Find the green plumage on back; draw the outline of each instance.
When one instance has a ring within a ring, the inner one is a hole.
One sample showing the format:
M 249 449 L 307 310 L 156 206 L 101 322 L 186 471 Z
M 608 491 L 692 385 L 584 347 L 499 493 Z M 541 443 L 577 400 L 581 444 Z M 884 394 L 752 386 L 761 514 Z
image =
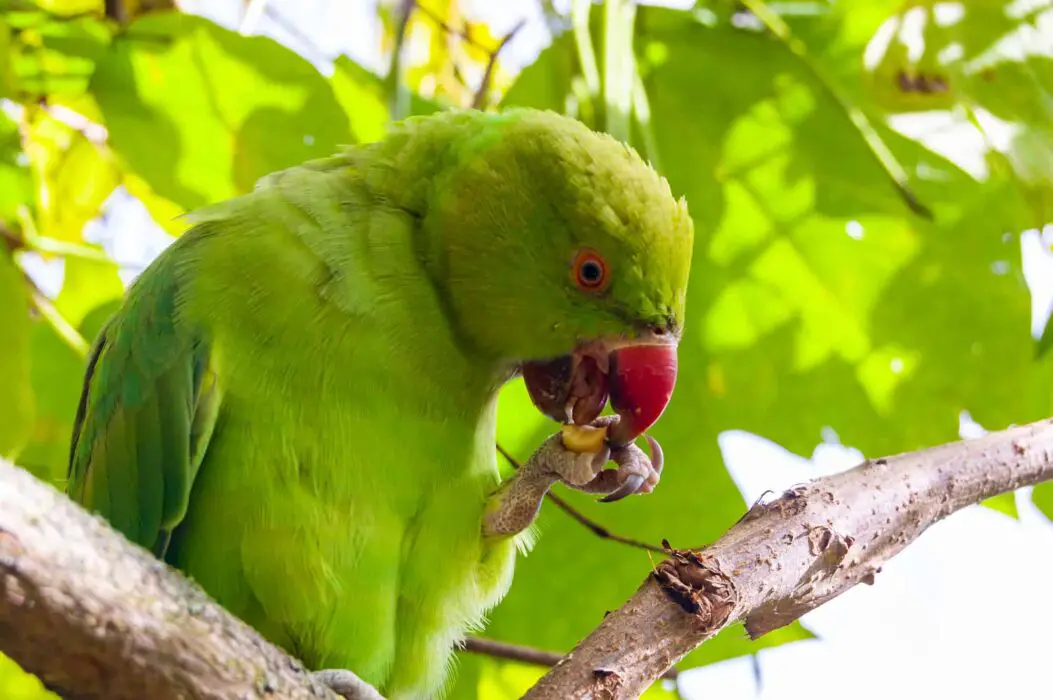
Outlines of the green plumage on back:
M 70 461 L 70 495 L 104 513 L 115 528 L 163 558 L 172 530 L 183 520 L 189 502 L 191 487 L 215 423 L 219 393 L 209 365 L 209 347 L 188 328 L 178 327 L 174 313 L 176 289 L 167 284 L 164 272 L 143 278 L 121 313 L 106 324 L 91 349 L 84 389 L 75 419 Z
M 314 668 L 349 668 L 392 698 L 436 697 L 446 687 L 452 648 L 502 598 L 511 582 L 516 546 L 527 547 L 531 513 L 512 517 L 513 529 L 495 536 L 483 527 L 484 513 L 519 512 L 501 483 L 493 450 L 497 391 L 525 362 L 564 355 L 589 342 L 629 343 L 641 333 L 679 334 L 692 241 L 690 218 L 663 181 L 629 149 L 564 117 L 526 109 L 495 115 L 463 111 L 407 120 L 382 141 L 267 176 L 253 192 L 193 214 L 194 225 L 143 273 L 93 346 L 71 449 L 69 494 L 132 539 L 190 575 L 221 604 Z M 610 278 L 592 288 L 578 267 L 582 252 L 601 257 Z

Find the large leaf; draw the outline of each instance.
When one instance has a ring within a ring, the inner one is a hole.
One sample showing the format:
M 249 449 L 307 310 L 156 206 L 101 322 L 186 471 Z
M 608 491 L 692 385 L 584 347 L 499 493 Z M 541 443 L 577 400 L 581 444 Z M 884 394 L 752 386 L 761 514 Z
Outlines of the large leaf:
M 346 118 L 329 83 L 306 60 L 267 37 L 243 37 L 205 19 L 176 13 L 158 13 L 139 18 L 112 44 L 93 77 L 90 88 L 98 103 L 113 147 L 124 161 L 156 194 L 188 209 L 250 191 L 260 176 L 310 159 L 330 155 L 341 145 L 353 142 Z
M 47 481 L 58 488 L 62 488 L 66 475 L 72 426 L 86 361 L 70 348 L 58 335 L 50 324 L 41 319 L 33 324 L 30 340 L 32 355 L 30 374 L 36 402 L 36 413 L 30 440 L 18 458 L 19 465 L 29 470 L 38 478 Z
M 87 223 L 98 216 L 102 206 L 119 182 L 119 174 L 106 147 L 92 142 L 86 135 L 41 110 L 29 110 L 30 117 L 25 142 L 25 150 L 31 160 L 37 192 L 37 233 L 45 237 L 62 241 L 76 242 L 82 240 L 82 231 Z
M 0 112 L 0 225 L 11 225 L 16 221 L 19 205 L 30 206 L 32 199 L 32 178 L 22 150 L 18 125 L 7 116 L 4 112 Z
M 21 268 L 17 265 L 8 249 L 0 242 L 0 329 L 3 329 L 4 341 L 0 345 L 0 394 L 3 398 L 0 402 L 0 457 L 14 459 L 26 444 L 33 422 L 34 404 L 30 375 L 30 333 L 29 300 L 26 283 Z
M 13 660 L 6 656 L 0 654 L 0 696 L 6 700 L 61 700 L 58 696 L 46 690 L 40 680 L 36 677 L 23 671 Z
M 4 20 L 10 31 L 11 59 L 11 77 L 15 79 L 19 96 L 28 102 L 40 97 L 46 97 L 49 104 L 64 103 L 69 99 L 75 99 L 82 94 L 95 67 L 95 62 L 105 51 L 111 36 L 106 24 L 99 16 L 56 17 L 48 12 L 30 9 L 5 13 Z
M 675 190 L 687 191 L 699 233 L 689 304 L 693 322 L 685 341 L 687 372 L 706 372 L 695 400 L 719 418 L 718 429 L 737 427 L 764 434 L 794 451 L 809 452 L 822 425 L 834 426 L 845 442 L 875 455 L 940 443 L 957 437 L 957 414 L 965 407 L 984 425 L 1003 426 L 1037 418 L 1050 412 L 1050 366 L 1032 363 L 1029 302 L 1018 260 L 1022 196 L 1012 180 L 992 178 L 980 184 L 943 159 L 889 133 L 885 135 L 910 173 L 932 173 L 926 180 L 916 176 L 911 185 L 938 214 L 935 223 L 911 215 L 860 140 L 854 127 L 803 62 L 765 35 L 689 23 L 682 14 L 648 8 L 645 33 L 668 46 L 669 60 L 651 73 L 647 80 L 662 158 Z M 705 110 L 698 108 L 692 66 L 729 65 L 737 66 L 733 73 L 713 73 L 706 84 Z M 687 417 L 675 412 L 662 421 L 675 424 Z
M 19 86 L 13 65 L 13 61 L 16 50 L 14 42 L 14 32 L 8 22 L 0 23 L 0 98 L 10 98 L 19 91 Z
M 72 325 L 79 326 L 89 314 L 101 306 L 119 300 L 125 291 L 115 263 L 70 257 L 66 259 L 64 267 L 63 286 L 55 301 L 56 310 Z
M 1038 508 L 1042 512 L 1051 520 L 1053 520 L 1053 482 L 1045 482 L 1034 487 L 1032 494 L 1032 498 L 1033 502 Z
M 579 69 L 579 65 L 575 45 L 571 33 L 567 32 L 555 38 L 551 45 L 541 52 L 535 62 L 520 74 L 503 97 L 501 103 L 501 107 L 525 106 L 562 112 L 566 111 L 567 104 L 572 82 Z
M 334 94 L 346 112 L 351 125 L 351 130 L 358 142 L 369 142 L 377 140 L 386 132 L 390 119 L 385 82 L 378 76 L 344 55 L 335 60 L 332 81 Z M 433 113 L 441 109 L 439 103 L 411 91 L 406 117 Z
M 816 49 L 815 58 L 836 80 L 839 87 L 865 99 L 873 111 L 899 118 L 896 123 L 906 126 L 903 115 L 921 116 L 913 130 L 920 140 L 984 178 L 989 170 L 1011 172 L 1019 181 L 1020 190 L 1032 212 L 1031 225 L 1040 226 L 1053 218 L 1053 53 L 1053 4 L 1051 0 L 1017 3 L 990 1 L 957 4 L 926 0 L 900 3 L 852 1 L 832 4 L 820 21 L 799 20 L 794 24 Z

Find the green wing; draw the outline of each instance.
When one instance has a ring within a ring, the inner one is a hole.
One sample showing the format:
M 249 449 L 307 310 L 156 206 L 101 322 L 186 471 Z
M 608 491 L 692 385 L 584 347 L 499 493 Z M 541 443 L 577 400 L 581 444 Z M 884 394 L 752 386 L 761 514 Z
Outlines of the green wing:
M 115 529 L 163 559 L 171 534 L 186 514 L 192 484 L 215 426 L 220 394 L 207 342 L 176 317 L 176 286 L 170 256 L 162 254 L 166 259 L 145 272 L 133 286 L 123 307 L 111 318 L 93 344 L 74 425 L 70 455 L 68 493 L 73 500 L 106 518 Z

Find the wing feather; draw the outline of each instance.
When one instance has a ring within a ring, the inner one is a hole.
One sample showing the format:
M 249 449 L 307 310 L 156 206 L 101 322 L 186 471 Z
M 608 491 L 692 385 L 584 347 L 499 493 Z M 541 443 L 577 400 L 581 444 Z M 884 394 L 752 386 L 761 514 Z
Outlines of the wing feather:
M 104 327 L 91 350 L 75 421 L 70 454 L 68 492 L 75 501 L 101 515 L 129 539 L 163 557 L 171 534 L 186 514 L 192 486 L 213 431 L 220 406 L 220 395 L 209 345 L 199 332 L 178 316 L 175 303 L 178 288 L 168 250 L 134 284 L 125 303 Z

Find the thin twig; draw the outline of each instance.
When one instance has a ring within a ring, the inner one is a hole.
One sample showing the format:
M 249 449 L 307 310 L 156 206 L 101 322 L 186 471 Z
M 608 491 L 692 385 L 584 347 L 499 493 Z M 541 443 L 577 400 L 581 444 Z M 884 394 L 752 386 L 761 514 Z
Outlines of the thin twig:
M 416 8 L 420 13 L 437 25 L 440 29 L 449 34 L 458 37 L 470 45 L 483 51 L 488 51 L 488 47 L 474 37 L 465 29 L 459 29 L 451 26 L 443 19 L 429 8 L 425 6 L 421 5 Z
M 104 5 L 104 15 L 122 25 L 128 21 L 128 15 L 124 0 L 105 0 Z
M 666 549 L 646 542 L 616 534 L 583 514 L 557 495 L 550 491 L 545 495 L 549 500 L 573 519 L 585 527 L 598 537 L 647 551 L 663 554 L 667 553 Z M 521 463 L 498 443 L 497 448 L 502 455 L 515 469 L 520 469 Z
M 4 241 L 9 251 L 13 252 L 25 248 L 25 242 L 22 237 L 9 229 L 0 223 L 0 236 Z
M 564 655 L 527 646 L 514 644 L 481 637 L 469 637 L 464 642 L 463 648 L 466 652 L 551 668 L 560 661 Z M 671 668 L 662 675 L 662 679 L 676 680 L 679 674 L 679 669 Z
M 23 271 L 24 278 L 30 289 L 31 300 L 34 306 L 66 344 L 82 357 L 86 357 L 90 348 L 89 344 L 80 333 L 62 314 L 40 288 L 28 273 Z
M 491 81 L 496 62 L 501 51 L 526 24 L 527 20 L 523 18 L 502 38 L 495 50 L 491 53 L 479 87 L 474 96 L 472 102 L 472 108 L 477 109 L 483 109 L 485 105 L 487 92 Z
M 399 17 L 387 80 L 387 86 L 389 97 L 389 114 L 392 121 L 400 121 L 407 111 L 409 100 L 408 92 L 401 80 L 401 56 L 409 22 L 412 13 L 417 6 L 416 0 L 403 0 Z

